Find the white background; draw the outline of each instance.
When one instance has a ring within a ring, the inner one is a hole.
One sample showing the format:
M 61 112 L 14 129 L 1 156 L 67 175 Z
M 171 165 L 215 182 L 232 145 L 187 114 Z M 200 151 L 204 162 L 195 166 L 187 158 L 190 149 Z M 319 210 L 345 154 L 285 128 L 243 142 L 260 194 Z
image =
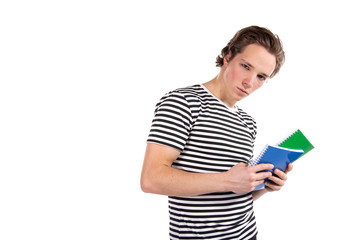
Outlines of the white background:
M 260 239 L 360 239 L 358 232 L 359 208 L 358 180 L 359 164 L 358 150 L 359 120 L 358 108 L 359 98 L 359 17 L 355 1 L 99 1 L 74 1 L 1 1 L 0 6 L 0 239 L 168 239 L 167 197 L 142 193 L 139 183 L 146 139 L 151 123 L 155 104 L 163 94 L 176 88 L 205 82 L 216 76 L 215 58 L 238 29 L 251 25 L 265 26 L 281 37 L 286 54 L 286 62 L 279 74 L 252 96 L 240 102 L 239 106 L 256 118 L 259 132 L 256 147 L 256 153 L 267 143 L 274 143 L 295 128 L 300 128 L 316 147 L 296 164 L 283 191 L 266 195 L 255 204 Z

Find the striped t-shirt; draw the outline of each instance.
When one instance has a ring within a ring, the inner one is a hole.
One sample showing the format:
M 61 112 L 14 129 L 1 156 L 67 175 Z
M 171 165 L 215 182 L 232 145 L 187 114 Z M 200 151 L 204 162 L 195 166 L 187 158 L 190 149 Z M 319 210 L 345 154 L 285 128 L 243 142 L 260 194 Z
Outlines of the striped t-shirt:
M 215 173 L 227 171 L 233 166 L 240 162 L 248 163 L 253 154 L 253 146 L 256 134 L 256 124 L 253 118 L 237 107 L 233 109 L 229 108 L 202 85 L 196 85 L 178 89 L 165 95 L 156 106 L 155 114 L 149 136 L 148 141 L 172 147 L 181 152 L 178 158 L 173 162 L 172 167 L 190 172 L 203 173 Z M 255 218 L 253 211 L 253 201 L 251 192 L 244 194 L 236 194 L 232 192 L 217 192 L 198 196 L 188 197 L 179 197 L 169 196 L 170 232 L 170 239 L 251 239 L 257 232 Z

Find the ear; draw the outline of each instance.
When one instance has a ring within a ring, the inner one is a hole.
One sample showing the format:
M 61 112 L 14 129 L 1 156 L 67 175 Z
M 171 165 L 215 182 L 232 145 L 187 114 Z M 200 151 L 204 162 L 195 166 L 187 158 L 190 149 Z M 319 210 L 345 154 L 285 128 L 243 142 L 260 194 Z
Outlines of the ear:
M 229 63 L 231 56 L 231 52 L 228 53 L 224 56 L 223 61 L 224 65 L 227 65 Z

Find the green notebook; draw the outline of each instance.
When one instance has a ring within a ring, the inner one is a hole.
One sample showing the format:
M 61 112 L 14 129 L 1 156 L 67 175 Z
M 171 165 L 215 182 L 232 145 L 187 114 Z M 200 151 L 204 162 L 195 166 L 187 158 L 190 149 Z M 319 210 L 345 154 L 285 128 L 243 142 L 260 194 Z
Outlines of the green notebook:
M 314 148 L 314 147 L 310 142 L 299 129 L 298 129 L 288 136 L 285 140 L 282 141 L 277 145 L 284 148 L 293 149 L 303 150 L 304 152 L 301 156 L 305 155 L 308 152 Z

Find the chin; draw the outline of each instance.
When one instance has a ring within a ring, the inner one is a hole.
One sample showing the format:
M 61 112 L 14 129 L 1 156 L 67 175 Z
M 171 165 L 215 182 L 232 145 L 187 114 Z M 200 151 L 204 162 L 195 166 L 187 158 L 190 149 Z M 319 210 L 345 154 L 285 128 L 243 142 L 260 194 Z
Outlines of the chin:
M 239 101 L 247 97 L 248 96 L 238 96 L 236 100 L 237 101 Z

